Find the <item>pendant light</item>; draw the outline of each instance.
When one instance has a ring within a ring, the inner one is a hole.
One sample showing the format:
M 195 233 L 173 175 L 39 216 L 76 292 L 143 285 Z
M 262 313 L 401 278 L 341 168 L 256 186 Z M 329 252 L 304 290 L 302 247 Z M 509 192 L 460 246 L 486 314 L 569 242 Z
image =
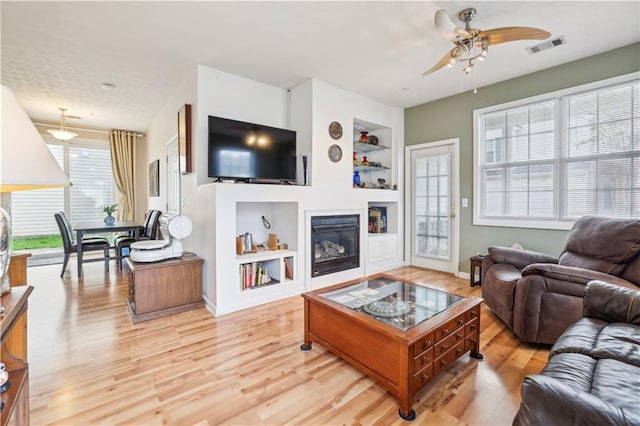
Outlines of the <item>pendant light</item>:
M 60 107 L 59 109 L 61 112 L 61 120 L 59 129 L 51 130 L 47 130 L 48 133 L 52 134 L 55 138 L 59 140 L 66 141 L 70 140 L 78 135 L 78 134 L 67 130 L 66 124 L 66 120 L 67 116 L 65 113 L 68 109 Z

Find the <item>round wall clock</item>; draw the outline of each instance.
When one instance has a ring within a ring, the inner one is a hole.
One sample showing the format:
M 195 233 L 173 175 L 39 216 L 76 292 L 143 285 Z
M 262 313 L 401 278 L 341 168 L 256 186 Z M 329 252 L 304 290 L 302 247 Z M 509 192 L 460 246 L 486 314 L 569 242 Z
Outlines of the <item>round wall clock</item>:
M 329 158 L 332 162 L 336 163 L 340 161 L 342 157 L 342 150 L 339 145 L 335 144 L 334 144 L 329 147 L 328 154 Z
M 330 124 L 329 129 L 329 133 L 331 137 L 335 140 L 339 139 L 342 137 L 343 131 L 341 124 L 335 121 Z

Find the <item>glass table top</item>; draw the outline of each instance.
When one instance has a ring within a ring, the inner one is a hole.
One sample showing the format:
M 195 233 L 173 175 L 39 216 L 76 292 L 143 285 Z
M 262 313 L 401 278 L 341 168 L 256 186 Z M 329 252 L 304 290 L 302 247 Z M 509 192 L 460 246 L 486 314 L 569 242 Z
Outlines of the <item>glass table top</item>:
M 335 290 L 318 294 L 322 297 L 399 329 L 406 330 L 425 321 L 439 313 L 443 312 L 465 298 L 438 290 L 384 277 L 364 281 Z

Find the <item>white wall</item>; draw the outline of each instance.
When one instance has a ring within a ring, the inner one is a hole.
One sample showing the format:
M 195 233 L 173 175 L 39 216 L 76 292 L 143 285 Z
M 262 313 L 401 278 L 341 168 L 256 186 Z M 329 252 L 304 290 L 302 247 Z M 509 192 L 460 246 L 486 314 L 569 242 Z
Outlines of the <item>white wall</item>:
M 139 193 L 140 197 L 145 198 L 147 207 L 143 214 L 149 209 L 156 209 L 165 212 L 167 205 L 167 169 L 166 165 L 167 143 L 177 135 L 178 110 L 185 104 L 195 105 L 197 100 L 196 89 L 196 78 L 197 68 L 195 67 L 186 75 L 184 80 L 153 121 L 147 132 L 147 146 L 146 155 L 139 170 L 144 182 Z M 159 197 L 148 197 L 148 165 L 156 159 L 160 159 Z
M 193 127 L 196 142 L 197 174 L 199 185 L 214 181 L 207 177 L 208 131 L 208 115 L 215 116 L 286 129 L 288 112 L 287 113 L 288 95 L 287 90 L 203 66 L 198 66 L 197 94 L 198 93 L 197 127 Z
M 304 171 L 302 157 L 307 155 L 307 185 L 311 185 L 312 169 L 312 164 L 311 160 L 312 150 L 313 111 L 312 106 L 312 80 L 308 80 L 300 84 L 290 90 L 290 123 L 291 129 L 296 131 L 297 147 L 297 153 L 299 157 L 297 164 L 297 181 L 299 185 L 304 184 Z

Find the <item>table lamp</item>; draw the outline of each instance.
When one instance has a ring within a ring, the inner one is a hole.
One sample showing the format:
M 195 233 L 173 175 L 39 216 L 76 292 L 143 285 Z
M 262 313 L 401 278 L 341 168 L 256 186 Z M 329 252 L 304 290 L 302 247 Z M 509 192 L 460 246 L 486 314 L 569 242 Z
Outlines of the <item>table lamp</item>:
M 1 84 L 2 107 L 1 111 L 0 146 L 0 193 L 68 186 L 69 180 L 47 147 L 42 137 L 26 113 L 19 104 L 10 89 Z M 11 249 L 11 237 L 10 218 L 6 210 L 0 206 L 0 294 L 9 293 L 11 289 L 8 273 Z

